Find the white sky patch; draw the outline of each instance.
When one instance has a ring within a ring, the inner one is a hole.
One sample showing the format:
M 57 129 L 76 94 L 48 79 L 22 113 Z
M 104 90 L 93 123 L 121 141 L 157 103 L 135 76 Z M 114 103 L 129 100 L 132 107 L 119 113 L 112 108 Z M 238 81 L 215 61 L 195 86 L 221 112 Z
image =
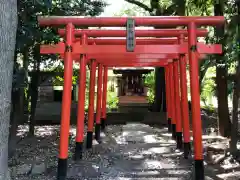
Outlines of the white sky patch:
M 123 8 L 130 5 L 130 4 L 123 0 L 105 0 L 106 3 L 109 4 L 109 5 L 105 7 L 104 12 L 99 16 L 102 17 L 110 17 L 115 16 L 113 15 L 119 12 L 123 9 L 125 9 Z M 123 27 L 103 27 L 100 29 L 126 29 Z M 153 29 L 153 27 L 136 27 L 136 29 Z M 89 29 L 99 29 L 95 27 L 91 28 Z
M 104 12 L 99 16 L 105 16 L 105 17 L 109 16 L 113 16 L 113 14 L 120 11 L 123 7 L 125 3 L 125 1 L 123 0 L 105 0 L 108 5 L 109 3 L 109 5 L 105 7 Z

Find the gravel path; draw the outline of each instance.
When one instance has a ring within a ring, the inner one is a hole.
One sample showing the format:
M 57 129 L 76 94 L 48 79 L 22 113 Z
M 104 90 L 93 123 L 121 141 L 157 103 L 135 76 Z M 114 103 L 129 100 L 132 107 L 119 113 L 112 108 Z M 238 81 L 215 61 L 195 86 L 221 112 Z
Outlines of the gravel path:
M 182 152 L 177 151 L 176 148 L 175 141 L 171 140 L 171 134 L 167 133 L 167 128 L 159 128 L 151 127 L 147 125 L 134 123 L 132 124 L 109 126 L 107 127 L 106 132 L 101 134 L 102 138 L 102 142 L 99 144 L 95 142 L 93 149 L 84 152 L 83 160 L 79 162 L 74 162 L 72 159 L 75 133 L 75 128 L 71 129 L 69 166 L 68 173 L 68 180 L 147 180 L 189 180 L 193 179 L 193 174 L 192 159 L 188 160 L 183 159 Z M 24 180 L 33 180 L 38 179 L 45 180 L 56 180 L 56 165 L 59 134 L 58 130 L 58 126 L 45 127 L 39 127 L 37 131 L 38 136 L 34 139 L 30 138 L 27 143 L 25 142 L 20 145 L 14 158 L 9 161 L 13 179 Z M 34 173 L 32 171 L 35 164 L 42 164 L 46 168 L 42 174 Z M 18 169 L 29 164 L 32 167 L 30 172 L 23 173 L 19 173 Z

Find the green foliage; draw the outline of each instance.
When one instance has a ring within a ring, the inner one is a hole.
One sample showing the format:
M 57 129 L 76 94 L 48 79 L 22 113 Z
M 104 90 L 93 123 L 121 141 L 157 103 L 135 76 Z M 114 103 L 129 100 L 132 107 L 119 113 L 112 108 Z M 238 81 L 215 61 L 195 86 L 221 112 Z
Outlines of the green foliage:
M 212 114 L 216 112 L 216 108 L 211 104 L 207 105 L 206 105 L 201 108 L 203 109 L 209 113 Z
M 30 0 L 18 0 L 18 18 L 19 16 L 17 35 L 17 52 L 23 52 L 26 48 L 29 49 L 30 56 L 29 60 L 33 62 L 38 61 L 42 62 L 50 59 L 54 61 L 59 57 L 50 55 L 51 56 L 41 56 L 39 50 L 39 45 L 43 43 L 57 43 L 60 39 L 57 33 L 57 28 L 42 28 L 38 26 L 37 18 L 39 15 L 44 16 L 49 15 L 62 16 L 66 15 L 91 16 L 95 16 L 100 14 L 103 10 L 106 4 L 103 0 L 93 0 L 95 1 L 87 0 Z
M 215 82 L 212 76 L 209 76 L 203 79 L 201 91 L 201 101 L 207 106 L 212 105 L 212 99 L 215 94 L 216 90 L 215 92 Z M 215 68 L 210 68 L 208 74 L 210 75 L 211 73 L 214 74 L 215 72 Z
M 57 67 L 52 70 L 52 71 L 57 72 L 61 72 L 62 74 L 62 76 L 58 76 L 54 77 L 53 82 L 54 86 L 61 86 L 63 85 L 64 75 L 64 68 L 62 63 L 60 63 Z M 72 81 L 73 85 L 75 85 L 79 82 L 76 81 L 80 80 L 77 78 L 80 76 L 79 73 L 79 67 L 75 67 L 73 68 L 73 72 Z M 89 85 L 90 75 L 90 71 L 87 68 L 86 75 L 86 88 L 88 91 Z
M 32 70 L 36 71 L 40 71 L 40 67 L 45 70 L 59 72 L 63 72 L 63 63 L 56 67 L 54 65 L 60 58 L 56 55 L 40 55 L 40 44 L 53 44 L 59 41 L 60 39 L 57 32 L 57 28 L 45 28 L 39 27 L 37 20 L 37 16 L 48 16 L 52 15 L 57 16 L 66 16 L 70 15 L 85 16 L 95 16 L 100 14 L 107 3 L 101 0 L 18 0 L 18 24 L 16 44 L 16 58 L 18 54 L 22 54 L 23 58 L 19 62 L 26 65 L 24 69 L 25 71 Z M 54 80 L 55 85 L 63 85 L 63 76 L 57 76 Z M 74 68 L 73 84 L 76 84 L 78 71 Z
M 109 110 L 114 109 L 118 107 L 118 98 L 116 93 L 114 92 L 112 92 L 108 91 L 107 96 L 107 109 Z
M 86 91 L 85 96 L 85 105 L 84 106 L 85 112 L 88 112 L 89 102 L 89 93 L 90 92 Z M 96 97 L 95 98 L 96 100 Z M 96 102 L 95 103 L 96 105 Z
M 121 11 L 114 14 L 114 16 L 148 16 L 149 14 L 149 12 L 144 10 L 144 9 L 140 7 L 133 4 L 125 3 Z M 142 0 L 139 2 L 147 4 L 149 2 L 146 0 Z
M 147 95 L 148 101 L 149 103 L 153 103 L 154 101 L 154 91 L 155 87 L 154 89 L 155 85 L 155 74 L 153 70 L 152 72 L 146 75 L 145 74 L 145 79 L 144 83 L 146 87 L 147 85 L 148 89 L 148 93 Z
M 118 98 L 115 92 L 112 92 L 108 90 L 107 95 L 107 110 L 111 111 L 111 109 L 119 108 L 118 107 Z M 86 113 L 88 111 L 89 101 L 89 93 L 90 92 L 86 91 L 85 100 L 85 109 Z M 96 92 L 95 94 L 95 102 L 94 100 L 95 104 L 94 102 L 95 109 L 96 111 L 96 106 L 97 100 L 96 102 L 97 96 Z

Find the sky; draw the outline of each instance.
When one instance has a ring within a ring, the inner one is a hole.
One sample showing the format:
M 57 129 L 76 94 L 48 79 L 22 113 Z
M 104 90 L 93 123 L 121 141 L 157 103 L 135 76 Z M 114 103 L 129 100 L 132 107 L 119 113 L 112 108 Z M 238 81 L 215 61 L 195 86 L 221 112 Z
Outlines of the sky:
M 104 12 L 99 16 L 111 17 L 115 15 L 116 14 L 117 14 L 127 6 L 132 6 L 124 0 L 105 0 L 106 3 L 109 4 L 109 5 L 105 7 Z M 136 27 L 136 29 L 153 29 L 150 27 Z M 105 29 L 119 29 L 119 27 L 105 27 Z
M 106 6 L 104 12 L 99 16 L 113 16 L 114 14 L 115 13 L 120 11 L 123 7 L 125 3 L 125 1 L 123 0 L 105 0 L 107 4 L 108 4 L 110 5 Z

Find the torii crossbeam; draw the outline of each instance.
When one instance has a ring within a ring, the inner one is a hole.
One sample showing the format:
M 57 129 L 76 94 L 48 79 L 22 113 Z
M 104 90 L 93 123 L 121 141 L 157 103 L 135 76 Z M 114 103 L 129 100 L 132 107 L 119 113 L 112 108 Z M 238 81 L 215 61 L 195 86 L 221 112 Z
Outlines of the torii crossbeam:
M 182 45 L 175 44 L 171 45 L 137 45 L 134 52 L 126 52 L 126 46 L 122 45 L 81 45 L 80 42 L 75 42 L 72 46 L 72 53 L 77 55 L 84 54 L 92 55 L 97 54 L 110 54 L 108 55 L 115 54 L 124 55 L 126 56 L 134 54 L 184 54 L 188 53 L 188 48 L 187 42 Z M 41 54 L 64 54 L 65 50 L 65 45 L 62 41 L 56 45 L 41 45 Z M 202 43 L 198 43 L 197 45 L 198 53 L 203 54 L 212 54 L 216 53 L 218 54 L 222 52 L 222 47 L 220 44 L 210 45 L 206 45 Z
M 146 30 L 135 30 L 135 36 L 138 37 L 162 37 L 177 37 L 181 34 L 187 37 L 189 35 L 188 34 L 187 30 L 181 29 L 150 29 Z M 80 37 L 84 34 L 89 37 L 126 37 L 127 33 L 126 30 L 109 30 L 99 29 L 89 30 L 91 29 L 85 30 L 80 29 L 76 29 L 75 28 L 74 33 L 76 37 Z M 209 32 L 205 29 L 197 29 L 197 36 L 200 37 L 205 37 L 208 33 Z M 64 30 L 66 29 L 60 29 L 58 32 L 60 36 L 65 36 L 66 31 Z

